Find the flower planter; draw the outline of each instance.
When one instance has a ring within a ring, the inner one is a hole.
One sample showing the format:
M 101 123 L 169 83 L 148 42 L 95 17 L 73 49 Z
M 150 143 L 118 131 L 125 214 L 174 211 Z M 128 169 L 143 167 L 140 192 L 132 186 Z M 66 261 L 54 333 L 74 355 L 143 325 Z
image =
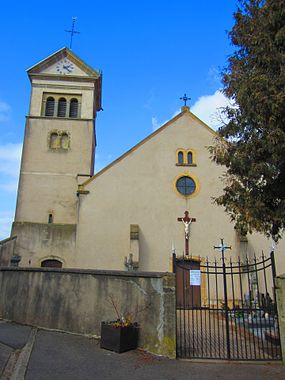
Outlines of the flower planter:
M 121 353 L 129 350 L 136 349 L 138 345 L 138 334 L 139 330 L 138 326 L 134 325 L 130 326 L 115 326 L 111 323 L 105 322 L 101 322 L 101 342 L 100 347 L 106 349 L 119 353 Z

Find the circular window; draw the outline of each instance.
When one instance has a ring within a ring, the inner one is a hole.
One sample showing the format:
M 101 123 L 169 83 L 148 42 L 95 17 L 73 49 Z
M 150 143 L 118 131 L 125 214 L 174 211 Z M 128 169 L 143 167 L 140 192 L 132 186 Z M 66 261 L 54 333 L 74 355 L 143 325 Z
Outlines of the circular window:
M 196 189 L 196 185 L 194 181 L 191 177 L 185 176 L 181 177 L 176 181 L 176 188 L 180 194 L 185 195 L 183 196 L 188 196 L 194 193 Z

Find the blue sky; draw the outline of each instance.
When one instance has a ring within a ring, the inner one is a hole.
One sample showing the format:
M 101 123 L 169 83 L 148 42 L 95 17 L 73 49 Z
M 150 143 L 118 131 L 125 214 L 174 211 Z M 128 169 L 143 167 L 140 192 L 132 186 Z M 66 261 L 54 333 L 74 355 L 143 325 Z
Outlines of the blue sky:
M 129 149 L 178 112 L 182 104 L 179 98 L 186 92 L 191 98 L 189 105 L 195 114 L 216 129 L 219 123 L 215 115 L 215 110 L 226 103 L 221 92 L 220 71 L 226 64 L 227 58 L 232 51 L 227 33 L 233 25 L 233 13 L 236 8 L 236 1 L 228 0 L 204 1 L 199 2 L 192 0 L 181 2 L 155 0 L 135 1 L 57 1 L 41 2 L 32 0 L 27 2 L 6 2 L 1 5 L 1 21 L 0 26 L 2 58 L 0 64 L 0 239 L 9 236 L 11 223 L 14 217 L 20 156 L 25 123 L 25 117 L 28 113 L 30 92 L 30 84 L 25 70 L 64 46 L 69 46 L 69 34 L 63 30 L 70 29 L 72 16 L 77 16 L 76 29 L 81 32 L 73 38 L 73 51 L 91 66 L 103 71 L 103 111 L 97 115 L 97 135 L 96 172 Z

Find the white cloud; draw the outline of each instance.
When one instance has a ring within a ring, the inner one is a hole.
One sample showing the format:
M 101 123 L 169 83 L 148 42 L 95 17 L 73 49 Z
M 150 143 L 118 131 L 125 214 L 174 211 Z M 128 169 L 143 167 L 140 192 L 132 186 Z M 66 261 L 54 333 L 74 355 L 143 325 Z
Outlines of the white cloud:
M 223 121 L 226 122 L 225 116 L 221 114 L 221 109 L 226 106 L 230 105 L 230 101 L 224 95 L 221 91 L 217 90 L 213 95 L 207 95 L 199 97 L 195 104 L 191 107 L 191 111 L 198 117 L 208 125 L 214 129 L 216 129 L 222 125 Z
M 22 148 L 22 144 L 14 144 L 10 143 L 5 145 L 0 145 L 0 159 L 11 161 L 11 160 L 16 161 L 14 160 L 18 161 L 21 157 Z
M 7 121 L 9 118 L 10 110 L 11 110 L 10 106 L 6 103 L 2 101 L 0 101 L 0 122 Z
M 12 181 L 4 183 L 0 183 L 0 190 L 2 190 L 6 192 L 10 192 L 15 193 L 17 192 L 18 184 L 18 180 L 13 180 L 15 181 Z
M 158 129 L 158 128 L 162 125 L 158 122 L 157 117 L 152 117 L 152 130 L 154 131 Z
M 10 234 L 11 225 L 13 221 L 14 215 L 10 212 L 5 211 L 1 211 L 0 214 L 0 240 L 7 238 Z
M 168 119 L 163 122 L 159 122 L 156 116 L 152 117 L 152 130 L 154 131 L 161 127 L 162 126 L 177 115 L 181 112 L 180 108 L 179 110 L 175 111 L 173 115 Z
M 22 147 L 22 144 L 12 144 L 10 143 L 5 145 L 0 145 L 0 189 L 7 192 L 16 192 L 19 172 Z
M 219 69 L 213 66 L 211 67 L 210 67 L 208 71 L 208 75 L 207 77 L 208 81 L 217 87 L 221 84 L 221 74 Z
M 220 90 L 216 90 L 214 94 L 210 95 L 206 95 L 199 97 L 192 107 L 190 107 L 190 111 L 212 128 L 216 130 L 219 127 L 224 123 L 228 122 L 226 118 L 221 112 L 223 108 L 229 105 L 234 106 L 224 95 Z M 155 131 L 182 111 L 179 109 L 174 112 L 170 119 L 163 121 L 165 122 L 160 122 L 156 116 L 153 116 L 151 121 L 152 123 L 152 130 Z

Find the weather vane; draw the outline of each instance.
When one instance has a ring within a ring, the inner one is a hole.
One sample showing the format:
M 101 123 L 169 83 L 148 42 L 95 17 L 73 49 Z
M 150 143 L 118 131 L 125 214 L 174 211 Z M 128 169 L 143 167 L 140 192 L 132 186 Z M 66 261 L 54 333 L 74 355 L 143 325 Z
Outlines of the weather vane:
M 76 31 L 75 31 L 74 27 L 75 29 L 75 23 L 77 19 L 77 17 L 72 17 L 72 25 L 71 30 L 65 30 L 65 32 L 67 32 L 71 34 L 70 37 L 71 37 L 70 40 L 70 50 L 72 50 L 73 35 L 76 34 L 80 34 L 80 32 Z
M 184 101 L 184 106 L 187 106 L 187 101 L 191 99 L 190 97 L 187 97 L 186 92 L 183 97 L 179 97 L 181 98 L 179 99 Z

